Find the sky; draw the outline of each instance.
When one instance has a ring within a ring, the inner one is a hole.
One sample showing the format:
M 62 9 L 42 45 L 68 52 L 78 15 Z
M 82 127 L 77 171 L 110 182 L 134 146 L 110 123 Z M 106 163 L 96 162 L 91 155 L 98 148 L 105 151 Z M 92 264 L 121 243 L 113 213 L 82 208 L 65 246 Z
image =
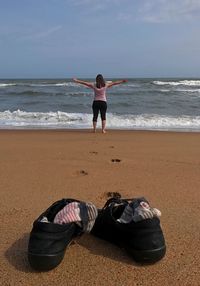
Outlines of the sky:
M 0 78 L 70 78 L 74 77 L 85 78 L 94 78 L 99 72 L 108 77 L 122 78 L 133 77 L 200 77 L 200 0 L 76 0 L 0 0 Z

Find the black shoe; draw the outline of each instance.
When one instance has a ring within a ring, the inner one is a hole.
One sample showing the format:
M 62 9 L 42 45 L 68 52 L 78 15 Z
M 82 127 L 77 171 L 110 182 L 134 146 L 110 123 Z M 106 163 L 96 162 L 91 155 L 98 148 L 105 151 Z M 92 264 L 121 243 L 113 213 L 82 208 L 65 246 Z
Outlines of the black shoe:
M 58 201 L 53 204 L 34 221 L 32 230 L 30 234 L 29 242 L 28 247 L 28 259 L 31 266 L 35 269 L 39 271 L 47 271 L 52 269 L 56 267 L 62 260 L 64 256 L 66 248 L 72 241 L 76 237 L 84 233 L 85 229 L 89 220 L 88 215 L 88 210 L 86 204 L 77 200 L 71 199 L 63 199 Z M 73 202 L 77 202 L 81 204 L 80 215 L 83 221 L 78 225 L 77 223 L 73 222 L 65 224 L 61 224 L 53 223 L 55 217 L 57 213 L 61 210 L 68 204 Z M 93 205 L 95 214 L 95 206 Z
M 119 198 L 112 198 L 108 200 L 103 209 L 99 210 L 98 216 L 92 229 L 91 233 L 96 236 L 103 239 L 115 244 L 127 250 L 127 251 L 133 258 L 136 262 L 143 263 L 152 263 L 157 261 L 163 258 L 165 254 L 166 250 L 165 242 L 162 230 L 160 224 L 159 218 L 154 216 L 150 218 L 145 219 L 140 217 L 141 221 L 138 221 L 138 215 L 136 221 L 131 220 L 130 222 L 126 223 L 119 222 L 122 215 L 127 205 L 140 204 L 141 201 L 148 203 L 144 198 L 137 199 L 133 199 L 132 201 L 123 199 Z

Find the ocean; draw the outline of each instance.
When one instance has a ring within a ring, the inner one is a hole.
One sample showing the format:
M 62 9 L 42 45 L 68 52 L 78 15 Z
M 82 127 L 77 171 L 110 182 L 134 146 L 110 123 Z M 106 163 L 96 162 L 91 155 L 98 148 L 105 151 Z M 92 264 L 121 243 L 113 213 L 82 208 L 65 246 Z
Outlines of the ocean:
M 128 79 L 127 83 L 110 88 L 107 92 L 107 101 L 108 105 L 107 116 L 107 129 L 136 130 L 154 130 L 173 131 L 200 132 L 200 79 L 155 78 L 153 79 Z M 92 126 L 92 111 L 91 107 L 93 99 L 93 90 L 75 83 L 70 79 L 21 79 L 15 80 L 7 79 L 5 80 L 0 80 L 0 129 L 90 129 Z M 100 117 L 97 126 L 101 127 Z M 86 79 L 89 81 L 94 82 L 94 79 Z M 110 81 L 115 79 L 106 79 Z

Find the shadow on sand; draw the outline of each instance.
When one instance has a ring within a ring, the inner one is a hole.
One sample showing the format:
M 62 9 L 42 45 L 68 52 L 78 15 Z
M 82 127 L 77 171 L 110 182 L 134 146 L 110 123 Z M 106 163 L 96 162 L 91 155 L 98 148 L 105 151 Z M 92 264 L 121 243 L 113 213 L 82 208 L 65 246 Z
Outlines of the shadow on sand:
M 13 266 L 18 270 L 22 272 L 28 273 L 32 272 L 32 273 L 36 272 L 30 267 L 28 260 L 27 252 L 28 246 L 29 235 L 30 234 L 26 233 L 21 238 L 17 240 L 9 247 L 5 253 L 5 256 L 6 258 L 12 266 Z
M 76 239 L 76 243 L 85 248 L 94 255 L 99 256 L 106 257 L 113 260 L 136 267 L 140 267 L 145 265 L 136 263 L 128 254 L 125 250 L 118 247 L 110 243 L 95 237 L 89 234 L 84 234 L 84 235 Z M 17 240 L 9 247 L 5 253 L 6 258 L 12 266 L 13 266 L 18 270 L 22 272 L 29 273 L 36 273 L 38 272 L 31 268 L 28 261 L 28 257 L 27 252 L 28 247 L 29 233 L 23 235 L 20 239 Z M 70 248 L 70 244 L 68 247 Z
M 125 250 L 118 247 L 108 242 L 95 237 L 89 234 L 84 234 L 83 236 L 76 240 L 76 243 L 87 249 L 87 250 L 95 255 L 100 256 L 106 257 L 113 260 L 130 265 L 135 266 L 142 266 L 142 264 L 137 264 L 139 263 L 134 262 L 133 258 L 129 256 L 127 252 Z

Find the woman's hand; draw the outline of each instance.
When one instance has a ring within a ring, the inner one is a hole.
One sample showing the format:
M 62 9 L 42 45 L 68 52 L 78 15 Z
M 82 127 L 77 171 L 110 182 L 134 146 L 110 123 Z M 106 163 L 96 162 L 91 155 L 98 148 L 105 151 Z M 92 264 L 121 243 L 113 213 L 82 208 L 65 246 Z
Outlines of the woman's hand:
M 76 79 L 78 78 L 73 78 L 73 79 L 76 83 L 84 85 L 90 88 L 93 88 L 93 84 L 92 83 L 81 80 Z

